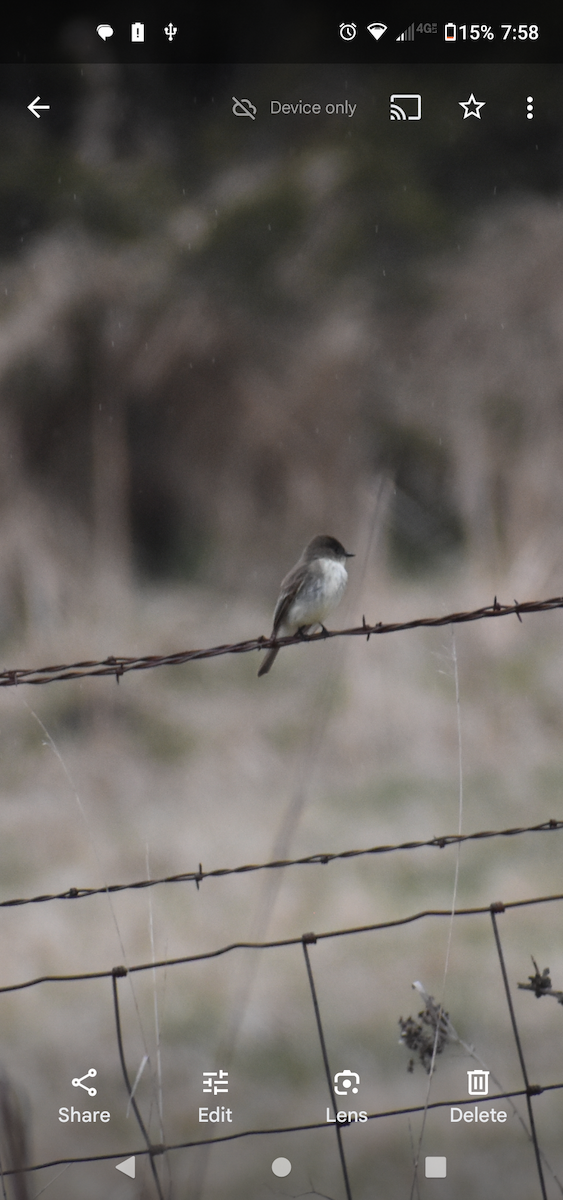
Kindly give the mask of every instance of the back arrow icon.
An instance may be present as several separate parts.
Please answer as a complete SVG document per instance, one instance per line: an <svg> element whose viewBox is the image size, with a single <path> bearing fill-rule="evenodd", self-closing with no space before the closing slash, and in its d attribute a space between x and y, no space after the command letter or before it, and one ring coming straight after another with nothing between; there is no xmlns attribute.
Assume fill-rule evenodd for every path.
<svg viewBox="0 0 563 1200"><path fill-rule="evenodd" d="M49 110L51 105L45 104L39 104L40 96L39 98L39 94L27 107L39 120L40 116L38 109Z"/></svg>

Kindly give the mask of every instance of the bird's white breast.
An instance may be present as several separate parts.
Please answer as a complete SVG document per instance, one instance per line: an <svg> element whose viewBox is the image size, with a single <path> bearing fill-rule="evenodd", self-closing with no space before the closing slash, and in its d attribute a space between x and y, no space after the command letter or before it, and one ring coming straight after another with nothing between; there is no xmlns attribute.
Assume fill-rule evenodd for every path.
<svg viewBox="0 0 563 1200"><path fill-rule="evenodd" d="M329 613L339 602L344 592L348 577L345 566L332 558L317 559L308 584L300 589L295 598L287 615L286 624L296 629L323 622Z"/></svg>
<svg viewBox="0 0 563 1200"><path fill-rule="evenodd" d="M324 582L324 592L327 600L331 608L339 602L342 596L346 586L348 578L347 570L343 564L331 558L319 560L323 568Z"/></svg>

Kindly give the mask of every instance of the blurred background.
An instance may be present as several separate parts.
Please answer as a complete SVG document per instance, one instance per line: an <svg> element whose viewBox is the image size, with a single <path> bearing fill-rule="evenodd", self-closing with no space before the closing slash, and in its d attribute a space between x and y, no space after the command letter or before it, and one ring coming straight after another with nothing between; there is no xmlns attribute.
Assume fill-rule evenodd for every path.
<svg viewBox="0 0 563 1200"><path fill-rule="evenodd" d="M315 533L331 533L353 551L348 592L331 626L402 619L562 594L563 456L563 169L558 68L84 67L4 67L0 91L0 642L4 668L180 650L268 634L280 580ZM264 680L255 654L125 677L4 690L0 697L1 899L302 855L492 828L526 825L561 816L561 615L554 613L357 641L285 650ZM203 952L234 941L280 938L392 919L423 908L451 906L458 852L427 850L108 896L1 910L2 983ZM197 1120L203 1070L229 1069L234 1129L325 1121L327 1094L300 947L138 975L120 984L130 1074L150 1055L137 1093L153 1141L187 1141L209 1133ZM509 1088L521 1087L489 920L480 918L449 923L347 938L310 948L332 1065L362 1073L361 1107L369 1111L424 1103L429 1080L399 1041L399 1019L420 1011L416 978L445 1005L458 1031ZM1 997L4 1070L19 1098L30 1161L140 1148L119 1072L109 981L43 986ZM164 1195L198 1200L304 1194L343 1195L332 1131L173 1154L159 1162ZM483 1195L528 1199L538 1188L533 1152L513 1115L504 1133L452 1131L435 1115L426 1124L422 1154L447 1153L459 1200ZM459 856L459 906L561 892L558 833L464 846ZM391 1197L431 1195L424 1177L411 1186L421 1121L398 1119L346 1131L353 1195ZM511 984L527 979L533 954L563 988L563 953L554 905L501 918ZM559 1006L522 991L514 998L533 1081L561 1081ZM131 1182L105 1164L37 1172L17 1200L49 1189L63 1199L130 1195ZM78 1102L69 1081L95 1064L112 1123L105 1131L59 1125L58 1107ZM441 1056L430 1099L464 1097L472 1058L457 1045ZM537 1102L539 1134L552 1170L563 1181L558 1093ZM354 118L269 116L270 100L356 103ZM422 122L389 122L389 95L398 91L423 94ZM459 102L472 92L486 103L481 120L464 120ZM274 1179L269 1164L279 1152L295 1161L289 1180ZM232 96L253 100L257 121L232 116ZM36 94L52 108L37 121L26 107ZM136 1195L156 1194L144 1163ZM563 1192L548 1170L549 1196Z"/></svg>

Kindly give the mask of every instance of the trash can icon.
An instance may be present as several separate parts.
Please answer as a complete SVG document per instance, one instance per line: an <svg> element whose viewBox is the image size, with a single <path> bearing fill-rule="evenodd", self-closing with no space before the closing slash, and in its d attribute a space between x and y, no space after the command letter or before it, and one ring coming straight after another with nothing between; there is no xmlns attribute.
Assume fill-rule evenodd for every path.
<svg viewBox="0 0 563 1200"><path fill-rule="evenodd" d="M468 1092L470 1096L478 1096L480 1097L488 1095L489 1086L488 1081L490 1072L480 1069L476 1069L467 1072L468 1080Z"/></svg>

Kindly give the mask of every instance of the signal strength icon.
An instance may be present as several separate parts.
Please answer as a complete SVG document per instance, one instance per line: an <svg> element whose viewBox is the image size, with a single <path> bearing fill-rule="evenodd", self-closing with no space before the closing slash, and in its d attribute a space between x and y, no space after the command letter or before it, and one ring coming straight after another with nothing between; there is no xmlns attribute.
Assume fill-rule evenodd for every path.
<svg viewBox="0 0 563 1200"><path fill-rule="evenodd" d="M387 30L387 26L380 22L375 22L366 27L375 40L379 40Z"/></svg>
<svg viewBox="0 0 563 1200"><path fill-rule="evenodd" d="M414 22L410 26L401 33L396 39L397 42L414 41L415 35L415 27Z"/></svg>

